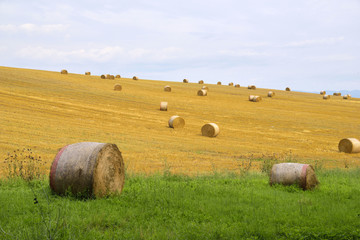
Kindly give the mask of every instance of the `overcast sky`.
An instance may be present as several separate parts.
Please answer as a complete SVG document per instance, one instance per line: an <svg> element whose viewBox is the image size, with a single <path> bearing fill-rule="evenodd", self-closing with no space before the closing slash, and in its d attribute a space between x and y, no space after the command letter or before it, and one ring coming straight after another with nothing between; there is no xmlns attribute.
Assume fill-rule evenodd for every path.
<svg viewBox="0 0 360 240"><path fill-rule="evenodd" d="M180 1L162 0L133 0L129 1L95 0L82 1L70 0L57 1L47 0L0 0L0 65L5 66L58 71L65 68L70 72L83 74L86 70L98 75L108 73L131 77L135 75L141 78L158 80L179 81L186 78L193 82L200 80L212 83L219 81L224 83L233 82L245 86L252 84L266 88L283 89L288 86L294 89L306 91L353 89L360 89L360 0L304 0L300 1L280 0L184 0Z"/></svg>

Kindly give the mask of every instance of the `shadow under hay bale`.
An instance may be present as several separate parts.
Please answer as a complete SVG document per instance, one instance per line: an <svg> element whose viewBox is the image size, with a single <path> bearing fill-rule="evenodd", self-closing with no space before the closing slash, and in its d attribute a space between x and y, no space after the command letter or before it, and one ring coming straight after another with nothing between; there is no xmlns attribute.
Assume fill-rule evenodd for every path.
<svg viewBox="0 0 360 240"><path fill-rule="evenodd" d="M114 90L117 91L121 91L122 90L122 86L119 84L117 84L114 86Z"/></svg>
<svg viewBox="0 0 360 240"><path fill-rule="evenodd" d="M106 76L105 75L101 75L101 79L106 79Z"/></svg>
<svg viewBox="0 0 360 240"><path fill-rule="evenodd" d="M217 82L217 85L221 85L222 84L219 80L219 82Z"/></svg>
<svg viewBox="0 0 360 240"><path fill-rule="evenodd" d="M276 96L275 95L275 93L273 91L269 91L267 96L270 97Z"/></svg>
<svg viewBox="0 0 360 240"><path fill-rule="evenodd" d="M169 119L168 123L170 128L183 128L185 124L185 120L183 118L176 115L174 116L173 116Z"/></svg>
<svg viewBox="0 0 360 240"><path fill-rule="evenodd" d="M183 83L188 83L189 81L187 79L183 79Z"/></svg>
<svg viewBox="0 0 360 240"><path fill-rule="evenodd" d="M198 97L199 96L207 96L207 90L201 89L197 92Z"/></svg>
<svg viewBox="0 0 360 240"><path fill-rule="evenodd" d="M321 91L320 92L321 95L326 95L326 91L323 90Z"/></svg>
<svg viewBox="0 0 360 240"><path fill-rule="evenodd" d="M297 185L303 189L303 190L307 190L312 189L318 185L319 183L316 177L315 171L312 166L308 164L292 163L281 163L279 164L274 164L272 168L269 181L270 185L276 184L289 185Z"/></svg>
<svg viewBox="0 0 360 240"><path fill-rule="evenodd" d="M160 111L167 111L168 103L166 102L160 102Z"/></svg>
<svg viewBox="0 0 360 240"><path fill-rule="evenodd" d="M121 76L120 75L116 75L115 78L121 78Z"/></svg>
<svg viewBox="0 0 360 240"><path fill-rule="evenodd" d="M241 85L237 84L236 83L235 88L240 88L240 86Z"/></svg>
<svg viewBox="0 0 360 240"><path fill-rule="evenodd" d="M91 72L85 72L85 75L91 75Z"/></svg>
<svg viewBox="0 0 360 240"><path fill-rule="evenodd" d="M140 79L136 76L133 76L133 80L138 80Z"/></svg>
<svg viewBox="0 0 360 240"><path fill-rule="evenodd" d="M323 99L328 100L326 99L330 99L330 95L323 95Z"/></svg>
<svg viewBox="0 0 360 240"><path fill-rule="evenodd" d="M249 84L248 89L255 90L256 90L256 86L254 85L250 85Z"/></svg>
<svg viewBox="0 0 360 240"><path fill-rule="evenodd" d="M231 82L227 85L229 86L233 86L234 85L233 82Z"/></svg>
<svg viewBox="0 0 360 240"><path fill-rule="evenodd" d="M91 142L80 142L63 147L57 154L52 164L50 172L50 188L56 193L61 195L70 190L74 195L102 197L113 194L120 194L123 188L125 176L125 171L124 164L121 153L115 144Z"/></svg>
<svg viewBox="0 0 360 240"><path fill-rule="evenodd" d="M287 91L291 91L292 90L288 87L287 86L285 90Z"/></svg>
<svg viewBox="0 0 360 240"><path fill-rule="evenodd" d="M171 87L168 85L167 84L164 88L164 91L167 92L171 92Z"/></svg>
<svg viewBox="0 0 360 240"><path fill-rule="evenodd" d="M351 153L360 153L360 142L358 139L354 138L346 138L341 140L338 145L338 148L340 152Z"/></svg>
<svg viewBox="0 0 360 240"><path fill-rule="evenodd" d="M62 69L60 73L63 74L68 74L68 71L64 69L63 70Z"/></svg>
<svg viewBox="0 0 360 240"><path fill-rule="evenodd" d="M210 123L206 124L201 128L202 136L212 137L216 137L219 133L219 128L217 124L213 123Z"/></svg>

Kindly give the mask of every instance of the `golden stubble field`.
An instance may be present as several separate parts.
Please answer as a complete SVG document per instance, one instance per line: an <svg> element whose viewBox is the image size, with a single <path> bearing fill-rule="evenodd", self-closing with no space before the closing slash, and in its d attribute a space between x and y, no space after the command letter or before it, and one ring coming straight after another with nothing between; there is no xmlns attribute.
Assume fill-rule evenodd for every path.
<svg viewBox="0 0 360 240"><path fill-rule="evenodd" d="M71 74L65 75L55 72L4 67L0 67L0 161L2 162L7 153L19 148L30 148L45 160L44 171L48 172L52 161L59 148L72 143L84 141L107 142L117 144L122 154L128 171L151 173L167 169L174 173L195 174L211 171L237 171L242 162L249 159L268 158L274 155L284 161L290 160L303 163L319 164L326 168L360 167L360 154L345 154L338 151L338 142L343 138L351 137L360 138L360 99L345 100L340 97L333 96L328 100L323 100L321 94L315 94L274 90L276 94L273 98L266 97L268 89L249 90L245 81L231 79L233 83L238 83L243 87L237 88L224 85L205 84L209 89L208 96L204 97L197 96L197 91L203 86L197 83L198 79L189 79L192 83L172 82L148 80L125 78L112 80L81 74ZM220 128L220 133L215 139L201 136L201 127L208 122L215 122ZM185 128L177 130L168 127L168 120L173 115L181 115L186 121ZM264 99L257 103L248 101L249 94L261 95ZM168 111L159 111L160 101L168 101ZM113 91L116 82L122 85L123 91ZM253 160L252 169L258 169L261 162ZM163 92L164 85L172 86L172 92ZM4 173L5 163L0 163L0 172ZM224 84L231 82L226 79L218 79Z"/></svg>

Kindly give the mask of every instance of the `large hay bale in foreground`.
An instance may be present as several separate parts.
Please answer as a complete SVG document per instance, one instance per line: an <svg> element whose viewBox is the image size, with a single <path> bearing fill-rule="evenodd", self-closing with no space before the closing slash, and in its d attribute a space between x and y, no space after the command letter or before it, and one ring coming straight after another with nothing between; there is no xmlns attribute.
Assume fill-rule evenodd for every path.
<svg viewBox="0 0 360 240"><path fill-rule="evenodd" d="M212 137L216 137L219 133L219 128L217 124L213 123L207 123L209 124L205 124L201 129L202 134L203 136Z"/></svg>
<svg viewBox="0 0 360 240"><path fill-rule="evenodd" d="M319 183L316 177L315 171L312 166L308 164L292 163L281 163L279 164L274 164L271 171L269 184L271 185L275 184L290 185L296 184L304 190L312 189L318 185Z"/></svg>
<svg viewBox="0 0 360 240"><path fill-rule="evenodd" d="M91 75L91 72L85 72L85 75Z"/></svg>
<svg viewBox="0 0 360 240"><path fill-rule="evenodd" d="M236 83L235 88L240 88L240 86L241 85L237 84Z"/></svg>
<svg viewBox="0 0 360 240"><path fill-rule="evenodd" d="M249 101L256 102L258 102L262 100L263 99L259 96L254 95L250 95L249 97Z"/></svg>
<svg viewBox="0 0 360 240"><path fill-rule="evenodd" d="M255 90L256 90L256 86L254 85L250 85L249 84L248 89Z"/></svg>
<svg viewBox="0 0 360 240"><path fill-rule="evenodd" d="M61 74L68 74L68 71L64 69L62 71L61 69Z"/></svg>
<svg viewBox="0 0 360 240"><path fill-rule="evenodd" d="M187 79L183 79L183 83L188 83L189 81Z"/></svg>
<svg viewBox="0 0 360 240"><path fill-rule="evenodd" d="M322 95L326 95L326 91L325 90L321 90L323 91L320 91L321 96Z"/></svg>
<svg viewBox="0 0 360 240"><path fill-rule="evenodd" d="M114 86L114 90L117 91L121 91L122 90L122 86L119 84L117 84Z"/></svg>
<svg viewBox="0 0 360 240"><path fill-rule="evenodd" d="M167 109L168 103L166 102L160 102L160 111L167 111Z"/></svg>
<svg viewBox="0 0 360 240"><path fill-rule="evenodd" d="M272 97L276 95L275 94L273 91L269 91L268 93L268 97Z"/></svg>
<svg viewBox="0 0 360 240"><path fill-rule="evenodd" d="M204 84L204 82L205 81L201 80L197 83L202 84Z"/></svg>
<svg viewBox="0 0 360 240"><path fill-rule="evenodd" d="M133 76L133 80L138 80L139 78L137 76Z"/></svg>
<svg viewBox="0 0 360 240"><path fill-rule="evenodd" d="M121 76L119 74L114 77L116 78L121 78Z"/></svg>
<svg viewBox="0 0 360 240"><path fill-rule="evenodd" d="M169 119L168 123L170 128L183 128L185 124L185 120L181 117L176 115L174 116L173 116Z"/></svg>
<svg viewBox="0 0 360 240"><path fill-rule="evenodd" d="M338 145L338 148L340 152L351 153L359 153L360 151L360 141L358 139L354 138L346 138L341 140Z"/></svg>
<svg viewBox="0 0 360 240"><path fill-rule="evenodd" d="M201 89L197 92L198 97L199 96L207 96L207 90Z"/></svg>
<svg viewBox="0 0 360 240"><path fill-rule="evenodd" d="M106 76L105 75L101 75L101 79L106 79Z"/></svg>
<svg viewBox="0 0 360 240"><path fill-rule="evenodd" d="M167 92L171 92L171 87L168 85L167 84L164 88L164 91Z"/></svg>
<svg viewBox="0 0 360 240"><path fill-rule="evenodd" d="M287 91L291 91L292 90L288 87L287 86L285 90Z"/></svg>
<svg viewBox="0 0 360 240"><path fill-rule="evenodd" d="M69 190L76 195L102 197L111 194L120 194L123 188L125 176L125 172L124 163L121 154L116 144L91 142L80 142L63 147L57 154L52 164L50 172L50 186L52 190L58 194L64 194Z"/></svg>
<svg viewBox="0 0 360 240"><path fill-rule="evenodd" d="M227 85L232 86L234 85L233 82L231 82Z"/></svg>
<svg viewBox="0 0 360 240"><path fill-rule="evenodd" d="M219 80L217 83L217 85L221 85L222 84Z"/></svg>
<svg viewBox="0 0 360 240"><path fill-rule="evenodd" d="M326 99L330 99L330 95L323 95L323 99L328 100Z"/></svg>

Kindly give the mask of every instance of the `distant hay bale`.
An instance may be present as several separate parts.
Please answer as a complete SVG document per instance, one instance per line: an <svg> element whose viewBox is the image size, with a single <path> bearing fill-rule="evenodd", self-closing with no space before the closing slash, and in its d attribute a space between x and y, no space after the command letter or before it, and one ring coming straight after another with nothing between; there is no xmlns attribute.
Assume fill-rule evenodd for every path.
<svg viewBox="0 0 360 240"><path fill-rule="evenodd" d="M235 88L240 88L240 86L241 85L237 84L236 83Z"/></svg>
<svg viewBox="0 0 360 240"><path fill-rule="evenodd" d="M288 87L287 86L285 90L287 91L291 91L292 90Z"/></svg>
<svg viewBox="0 0 360 240"><path fill-rule="evenodd" d="M138 77L137 76L133 76L133 80L138 80Z"/></svg>
<svg viewBox="0 0 360 240"><path fill-rule="evenodd" d="M111 74L110 76L110 74L106 74L106 79L110 79Z"/></svg>
<svg viewBox="0 0 360 240"><path fill-rule="evenodd" d="M233 82L231 82L227 85L232 86L234 85Z"/></svg>
<svg viewBox="0 0 360 240"><path fill-rule="evenodd" d="M205 81L201 80L197 83L202 84L204 84L204 82Z"/></svg>
<svg viewBox="0 0 360 240"><path fill-rule="evenodd" d="M176 115L170 118L168 123L170 128L183 128L185 124L185 120L183 118Z"/></svg>
<svg viewBox="0 0 360 240"><path fill-rule="evenodd" d="M256 90L256 86L254 85L250 85L249 84L248 89L255 90Z"/></svg>
<svg viewBox="0 0 360 240"><path fill-rule="evenodd" d="M259 96L254 95L250 95L249 97L249 101L256 102L258 102L262 100L263 99Z"/></svg>
<svg viewBox="0 0 360 240"><path fill-rule="evenodd" d="M122 90L122 86L119 84L117 84L114 86L114 90L117 91L121 91Z"/></svg>
<svg viewBox="0 0 360 240"><path fill-rule="evenodd" d="M269 91L268 93L268 97L272 97L276 94L272 91Z"/></svg>
<svg viewBox="0 0 360 240"><path fill-rule="evenodd" d="M328 100L326 99L330 99L330 95L323 95L323 99Z"/></svg>
<svg viewBox="0 0 360 240"><path fill-rule="evenodd" d="M351 99L351 95L349 94L345 95L344 94L343 99Z"/></svg>
<svg viewBox="0 0 360 240"><path fill-rule="evenodd" d="M321 95L326 95L326 91L323 90L321 91L320 92Z"/></svg>
<svg viewBox="0 0 360 240"><path fill-rule="evenodd" d="M314 169L311 165L307 164L293 163L282 163L278 164L274 164L271 171L269 182L272 187L273 184L292 185L297 185L304 190L308 190L312 189L317 186L319 182L316 177Z"/></svg>
<svg viewBox="0 0 360 240"><path fill-rule="evenodd" d="M209 91L209 88L206 86L202 86L202 88L200 89L204 90Z"/></svg>
<svg viewBox="0 0 360 240"><path fill-rule="evenodd" d="M221 85L221 82L219 81L218 80L217 85Z"/></svg>
<svg viewBox="0 0 360 240"><path fill-rule="evenodd" d="M201 128L202 136L212 137L216 137L219 133L219 128L217 124L213 123L210 123L206 124Z"/></svg>
<svg viewBox="0 0 360 240"><path fill-rule="evenodd" d="M167 84L164 88L164 91L167 92L171 92L171 87L168 85Z"/></svg>
<svg viewBox="0 0 360 240"><path fill-rule="evenodd" d="M116 75L115 78L121 78L121 76L120 75Z"/></svg>
<svg viewBox="0 0 360 240"><path fill-rule="evenodd" d="M109 79L114 79L115 78L114 75L110 75Z"/></svg>
<svg viewBox="0 0 360 240"><path fill-rule="evenodd" d="M168 103L166 102L161 102L160 105L160 111L167 111Z"/></svg>
<svg viewBox="0 0 360 240"><path fill-rule="evenodd" d="M101 79L106 79L106 76L105 75L101 75Z"/></svg>
<svg viewBox="0 0 360 240"><path fill-rule="evenodd" d="M349 100L351 97L351 95L349 94L347 94Z"/></svg>
<svg viewBox="0 0 360 240"><path fill-rule="evenodd" d="M183 83L188 83L188 80L187 79L183 79Z"/></svg>
<svg viewBox="0 0 360 240"><path fill-rule="evenodd" d="M85 72L85 75L91 75L91 72Z"/></svg>
<svg viewBox="0 0 360 240"><path fill-rule="evenodd" d="M61 74L68 74L68 71L64 69L62 71L61 69Z"/></svg>
<svg viewBox="0 0 360 240"><path fill-rule="evenodd" d="M341 93L339 92L335 93L332 94L335 96L341 96Z"/></svg>
<svg viewBox="0 0 360 240"><path fill-rule="evenodd" d="M338 148L340 152L351 153L360 153L360 142L358 139L354 138L346 138L341 140L338 145Z"/></svg>
<svg viewBox="0 0 360 240"><path fill-rule="evenodd" d="M200 89L197 93L198 96L207 96L207 91L203 89Z"/></svg>

